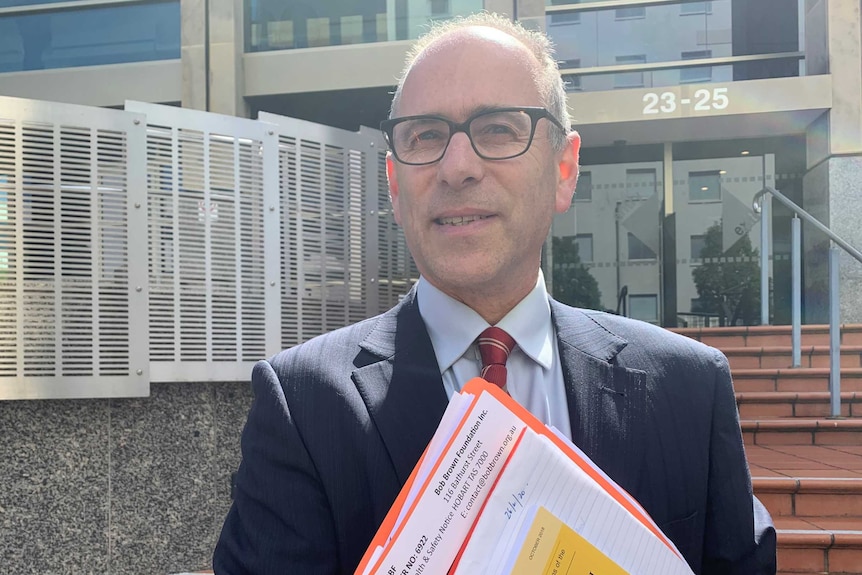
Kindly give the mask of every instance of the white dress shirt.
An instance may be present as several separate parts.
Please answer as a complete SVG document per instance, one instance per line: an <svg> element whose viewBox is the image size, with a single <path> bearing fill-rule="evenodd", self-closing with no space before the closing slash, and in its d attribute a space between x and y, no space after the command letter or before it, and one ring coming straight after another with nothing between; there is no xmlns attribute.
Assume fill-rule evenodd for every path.
<svg viewBox="0 0 862 575"><path fill-rule="evenodd" d="M495 325L507 332L517 343L507 361L507 390L513 398L543 422L554 427L571 439L571 432L567 400L555 332L543 276L540 269L535 288ZM448 398L459 391L466 382L480 374L482 365L476 339L489 325L479 314L464 304L446 295L421 277L417 287L419 310L428 330Z"/></svg>

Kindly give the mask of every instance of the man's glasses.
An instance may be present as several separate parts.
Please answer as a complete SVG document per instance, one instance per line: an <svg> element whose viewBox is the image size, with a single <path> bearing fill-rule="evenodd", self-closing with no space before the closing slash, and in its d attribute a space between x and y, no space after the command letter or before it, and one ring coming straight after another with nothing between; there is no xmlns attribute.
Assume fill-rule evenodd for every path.
<svg viewBox="0 0 862 575"><path fill-rule="evenodd" d="M538 121L544 117L565 133L565 128L547 109L539 107L513 107L487 110L476 113L460 124L442 117L433 115L410 116L385 120L381 124L381 129L396 160L406 165L425 165L439 161L444 155L452 136L461 131L467 135L476 154L485 160L504 160L519 156L527 152L532 143Z"/></svg>

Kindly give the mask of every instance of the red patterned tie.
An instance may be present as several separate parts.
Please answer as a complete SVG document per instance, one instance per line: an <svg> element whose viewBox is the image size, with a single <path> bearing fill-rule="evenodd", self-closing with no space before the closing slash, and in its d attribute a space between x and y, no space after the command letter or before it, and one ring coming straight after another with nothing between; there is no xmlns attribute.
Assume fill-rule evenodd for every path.
<svg viewBox="0 0 862 575"><path fill-rule="evenodd" d="M502 329L495 327L489 327L482 332L477 340L480 353L482 358L483 368L481 372L481 377L488 381L497 385L505 391L507 374L506 363L508 357L515 345L515 341Z"/></svg>

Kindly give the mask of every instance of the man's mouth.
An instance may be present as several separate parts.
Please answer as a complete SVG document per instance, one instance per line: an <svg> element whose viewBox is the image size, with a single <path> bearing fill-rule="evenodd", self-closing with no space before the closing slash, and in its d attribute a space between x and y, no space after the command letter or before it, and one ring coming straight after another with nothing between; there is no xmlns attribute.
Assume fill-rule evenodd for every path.
<svg viewBox="0 0 862 575"><path fill-rule="evenodd" d="M460 226L481 220L486 219L491 216L472 215L474 216L462 216L438 218L434 221L440 225Z"/></svg>

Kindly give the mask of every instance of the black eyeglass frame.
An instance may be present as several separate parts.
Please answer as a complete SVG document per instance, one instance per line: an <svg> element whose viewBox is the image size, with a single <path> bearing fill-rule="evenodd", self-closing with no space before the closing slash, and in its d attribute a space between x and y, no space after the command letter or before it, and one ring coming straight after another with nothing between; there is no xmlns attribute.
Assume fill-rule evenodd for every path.
<svg viewBox="0 0 862 575"><path fill-rule="evenodd" d="M459 123L438 115L415 115L388 119L381 122L380 128L383 133L388 146L394 158L400 163L407 165L417 166L433 164L441 160L445 154L453 136L457 133L461 132L465 133L474 151L480 158L491 161L511 159L525 154L531 147L539 120L545 118L565 133L565 127L545 107L504 107L484 109L473 114L464 121ZM487 115L502 112L522 112L527 114L531 120L530 136L524 150L515 154L503 157L488 157L479 151L470 134L469 129L471 122L477 118ZM439 156L435 160L420 162L411 162L405 161L399 157L392 142L394 138L394 129L399 123L420 119L438 120L447 124L449 128L449 137Z"/></svg>

